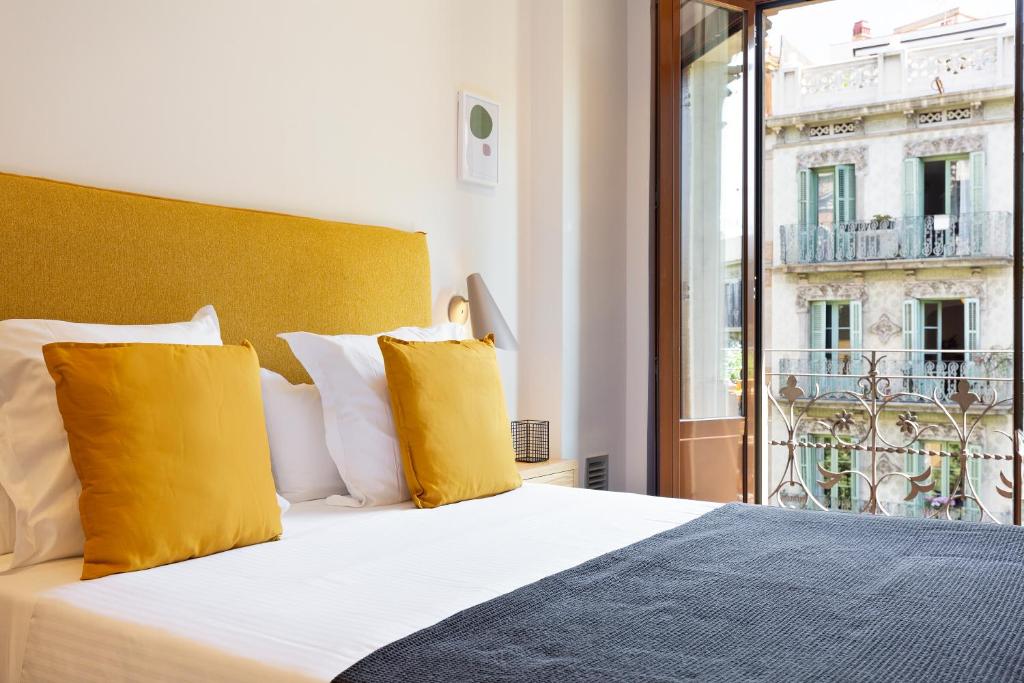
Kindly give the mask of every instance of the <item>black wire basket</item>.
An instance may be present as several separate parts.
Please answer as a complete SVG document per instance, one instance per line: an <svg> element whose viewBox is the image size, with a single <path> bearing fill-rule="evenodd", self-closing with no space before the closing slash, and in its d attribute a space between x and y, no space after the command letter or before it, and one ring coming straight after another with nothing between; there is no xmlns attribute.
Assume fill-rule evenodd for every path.
<svg viewBox="0 0 1024 683"><path fill-rule="evenodd" d="M512 437L516 462L540 462L549 460L549 421L524 419L512 421L511 426Z"/></svg>

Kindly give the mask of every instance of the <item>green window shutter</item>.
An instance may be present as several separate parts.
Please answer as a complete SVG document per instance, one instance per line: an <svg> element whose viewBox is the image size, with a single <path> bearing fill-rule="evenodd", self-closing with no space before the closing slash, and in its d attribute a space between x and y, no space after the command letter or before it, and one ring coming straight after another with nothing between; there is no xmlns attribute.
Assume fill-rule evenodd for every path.
<svg viewBox="0 0 1024 683"><path fill-rule="evenodd" d="M904 301L903 310L903 332L904 348L909 350L917 347L915 331L917 325L918 311L918 301L915 299L909 299Z"/></svg>
<svg viewBox="0 0 1024 683"><path fill-rule="evenodd" d="M861 301L849 301L850 310L851 344L852 349L859 349L863 348L862 315L862 305Z"/></svg>
<svg viewBox="0 0 1024 683"><path fill-rule="evenodd" d="M904 160L903 188L903 217L922 217L924 212L924 164L921 158L913 157Z"/></svg>
<svg viewBox="0 0 1024 683"><path fill-rule="evenodd" d="M858 512L858 504L860 497L860 477L856 476L850 475L851 501L851 509ZM850 469L855 470L859 469L858 464L859 460L857 451L849 451L850 463Z"/></svg>
<svg viewBox="0 0 1024 683"><path fill-rule="evenodd" d="M817 464L821 450L806 446L801 447L802 467L802 475L810 496L818 497L817 492L818 488L817 481L818 477ZM806 439L809 441L816 441L815 435L807 435Z"/></svg>
<svg viewBox="0 0 1024 683"><path fill-rule="evenodd" d="M971 213L978 214L986 211L985 204L985 193L986 181L985 177L986 165L986 161L985 152L981 151L970 153L970 179L971 187L970 191L971 195Z"/></svg>
<svg viewBox="0 0 1024 683"><path fill-rule="evenodd" d="M810 343L812 349L823 349L827 348L826 332L826 301L814 301L810 303L810 330L811 336Z"/></svg>
<svg viewBox="0 0 1024 683"><path fill-rule="evenodd" d="M798 221L800 226L817 226L817 190L816 175L812 169L801 169L798 173Z"/></svg>
<svg viewBox="0 0 1024 683"><path fill-rule="evenodd" d="M965 310L964 310L966 351L972 351L980 349L980 311L978 299L966 299L964 302ZM964 354L967 361L971 361L971 353Z"/></svg>
<svg viewBox="0 0 1024 683"><path fill-rule="evenodd" d="M909 299L904 301L903 310L903 332L904 348L908 350L913 349L919 349L923 339L923 332L920 311L920 302L916 299ZM915 368L924 357L919 351L910 355L907 360L913 362Z"/></svg>
<svg viewBox="0 0 1024 683"><path fill-rule="evenodd" d="M829 302L823 301L812 301L810 305L810 348L815 349L826 349L828 345L826 325L826 308ZM825 354L821 352L811 353L812 373L821 373L825 371ZM821 384L820 378L814 378L814 382Z"/></svg>
<svg viewBox="0 0 1024 683"><path fill-rule="evenodd" d="M853 164L836 165L835 177L836 189L837 223L853 223L856 219L856 185L855 168Z"/></svg>
<svg viewBox="0 0 1024 683"><path fill-rule="evenodd" d="M925 457L920 454L907 454L907 472L914 476L924 471L925 465ZM910 501L912 508L915 512L915 515L920 515L924 508L924 494L920 493ZM916 448L921 448L920 441L916 441L909 446ZM911 486L908 480L905 490L906 494L910 494Z"/></svg>
<svg viewBox="0 0 1024 683"><path fill-rule="evenodd" d="M976 487L981 480L981 461L976 458L970 458L967 464L970 477ZM977 503L973 501L969 501L966 506L967 509L976 512L977 510Z"/></svg>
<svg viewBox="0 0 1024 683"><path fill-rule="evenodd" d="M864 368L863 352L860 351L863 347L862 312L862 301L849 301L850 321L850 342L852 351L850 359L850 373L856 375L862 375ZM855 453L850 455L855 458Z"/></svg>

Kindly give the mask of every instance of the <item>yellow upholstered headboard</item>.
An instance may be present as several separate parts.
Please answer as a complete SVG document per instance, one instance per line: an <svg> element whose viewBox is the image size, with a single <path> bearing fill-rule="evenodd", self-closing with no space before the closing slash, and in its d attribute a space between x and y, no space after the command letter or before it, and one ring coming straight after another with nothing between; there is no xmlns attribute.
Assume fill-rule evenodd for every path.
<svg viewBox="0 0 1024 683"><path fill-rule="evenodd" d="M429 325L431 318L429 262L425 234L200 204L99 189L0 173L0 318L38 318L114 324L171 322L189 319L201 305L213 304L218 312L225 344L251 340L264 366L282 373L294 382L309 379L277 333L300 330L329 334L381 332L403 325Z"/></svg>

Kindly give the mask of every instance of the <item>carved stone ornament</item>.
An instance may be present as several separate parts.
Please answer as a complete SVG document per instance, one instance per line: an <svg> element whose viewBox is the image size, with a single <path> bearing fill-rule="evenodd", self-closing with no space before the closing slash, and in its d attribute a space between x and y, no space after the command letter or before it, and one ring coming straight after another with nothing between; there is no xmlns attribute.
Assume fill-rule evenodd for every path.
<svg viewBox="0 0 1024 683"><path fill-rule="evenodd" d="M905 297L918 299L941 298L981 298L984 292L984 285L981 280L942 280L928 281L916 280L906 282L904 288Z"/></svg>
<svg viewBox="0 0 1024 683"><path fill-rule="evenodd" d="M806 312L810 301L825 300L851 300L864 302L868 299L866 285L855 283L827 283L823 284L800 285L797 289L797 311Z"/></svg>
<svg viewBox="0 0 1024 683"><path fill-rule="evenodd" d="M966 135L961 136L936 138L909 142L904 145L904 152L906 157L924 157L951 154L969 153L983 150L984 137L980 135Z"/></svg>
<svg viewBox="0 0 1024 683"><path fill-rule="evenodd" d="M802 153L798 155L797 160L798 168L802 169L832 166L839 164L852 164L856 166L858 172L865 172L867 165L867 146L862 146L851 147L833 148Z"/></svg>
<svg viewBox="0 0 1024 683"><path fill-rule="evenodd" d="M902 332L902 327L894 322L887 313L883 313L875 323L868 328L869 332L875 335L884 343L890 342L888 341Z"/></svg>

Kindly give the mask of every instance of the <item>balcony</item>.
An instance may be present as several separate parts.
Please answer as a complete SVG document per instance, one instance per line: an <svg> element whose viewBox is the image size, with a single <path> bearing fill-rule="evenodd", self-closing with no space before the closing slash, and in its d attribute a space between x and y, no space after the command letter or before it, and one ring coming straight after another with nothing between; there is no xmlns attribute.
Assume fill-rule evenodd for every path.
<svg viewBox="0 0 1024 683"><path fill-rule="evenodd" d="M770 504L818 510L849 510L871 514L914 516L1005 523L1013 520L1012 510L1022 497L1011 475L1014 452L1012 434L1012 353L1008 351L943 352L968 357L962 361L928 361L928 350L770 350L765 351L768 438L764 441L772 485L766 499Z"/></svg>
<svg viewBox="0 0 1024 683"><path fill-rule="evenodd" d="M989 265L1008 264L1012 262L1012 214L1003 210L953 216L909 217L850 223L813 225L780 225L780 242L776 265L788 271L849 269L854 263L864 270L872 269L922 267L947 264L950 260L966 260L972 265Z"/></svg>
<svg viewBox="0 0 1024 683"><path fill-rule="evenodd" d="M807 66L783 66L774 77L775 103L774 117L783 117L818 111L851 108L943 94L947 96L993 88L1013 88L1013 43L1012 34L978 36L971 40L959 40L913 49L893 50L880 46L879 53L830 64Z"/></svg>
<svg viewBox="0 0 1024 683"><path fill-rule="evenodd" d="M772 360L773 367L768 373L775 391L780 396L792 376L806 390L803 401L817 396L819 401L859 403L865 396L870 380L868 369L872 367L884 389L888 403L913 404L934 403L936 399L943 404L953 404L961 381L967 381L969 390L984 400L1005 399L1012 387L1012 352L1003 350L943 352L950 355L968 356L969 360L927 360L936 351L872 350L797 350L766 350L766 357ZM995 406L1009 410L1008 406Z"/></svg>

